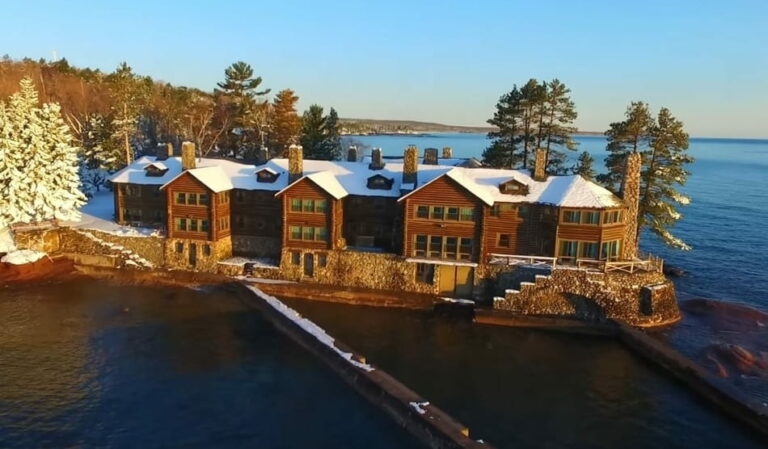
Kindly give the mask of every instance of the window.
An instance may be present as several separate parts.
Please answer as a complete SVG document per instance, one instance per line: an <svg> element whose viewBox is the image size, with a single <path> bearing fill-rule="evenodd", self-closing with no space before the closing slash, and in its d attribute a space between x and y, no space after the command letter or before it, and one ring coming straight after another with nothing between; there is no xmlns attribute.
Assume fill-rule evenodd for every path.
<svg viewBox="0 0 768 449"><path fill-rule="evenodd" d="M429 218L429 208L428 206L418 205L417 208L416 213L416 217L419 218L425 218L423 219Z"/></svg>
<svg viewBox="0 0 768 449"><path fill-rule="evenodd" d="M518 216L521 218L528 218L530 213L530 206L526 205L521 205L518 209Z"/></svg>
<svg viewBox="0 0 768 449"><path fill-rule="evenodd" d="M315 200L315 209L314 211L318 213L325 213L327 210L327 200L323 199L319 199L321 200Z"/></svg>
<svg viewBox="0 0 768 449"><path fill-rule="evenodd" d="M574 241L560 241L560 249L559 253L560 257L576 257L578 249L578 242Z"/></svg>
<svg viewBox="0 0 768 449"><path fill-rule="evenodd" d="M495 203L491 210L491 215L498 217L503 213L514 212L516 208L515 205L508 203Z"/></svg>
<svg viewBox="0 0 768 449"><path fill-rule="evenodd" d="M301 240L302 233L301 228L300 226L290 226L290 238L293 240Z"/></svg>
<svg viewBox="0 0 768 449"><path fill-rule="evenodd" d="M323 227L301 226L289 226L289 240L310 241L327 241L327 228Z"/></svg>
<svg viewBox="0 0 768 449"><path fill-rule="evenodd" d="M195 193L188 193L187 196L187 204L190 205L197 205L197 194Z"/></svg>
<svg viewBox="0 0 768 449"><path fill-rule="evenodd" d="M204 193L199 195L199 205L208 205L209 203L209 195Z"/></svg>
<svg viewBox="0 0 768 449"><path fill-rule="evenodd" d="M441 206L432 206L431 209L431 213L430 218L433 219L437 219L442 220L444 217L444 208Z"/></svg>
<svg viewBox="0 0 768 449"><path fill-rule="evenodd" d="M445 257L449 259L457 259L458 243L458 237L445 237Z"/></svg>
<svg viewBox="0 0 768 449"><path fill-rule="evenodd" d="M582 213L582 224L598 225L600 220L600 212L596 211L586 211Z"/></svg>
<svg viewBox="0 0 768 449"><path fill-rule="evenodd" d="M416 270L415 279L417 282L431 284L434 282L434 264L416 263Z"/></svg>
<svg viewBox="0 0 768 449"><path fill-rule="evenodd" d="M473 250L473 240L469 238L461 238L460 241L459 255L459 259L466 260L471 259Z"/></svg>
<svg viewBox="0 0 768 449"><path fill-rule="evenodd" d="M305 240L309 241L314 240L315 231L315 227L306 226L308 227L303 227L303 240Z"/></svg>
<svg viewBox="0 0 768 449"><path fill-rule="evenodd" d="M300 265L301 263L301 253L297 251L293 251L292 253L291 251L291 263L294 265Z"/></svg>
<svg viewBox="0 0 768 449"><path fill-rule="evenodd" d="M579 246L580 246L579 251L579 257L587 259L598 259L598 242L581 242Z"/></svg>
<svg viewBox="0 0 768 449"><path fill-rule="evenodd" d="M183 218L176 218L175 221L175 230L178 231L186 231L187 229L187 220Z"/></svg>
<svg viewBox="0 0 768 449"><path fill-rule="evenodd" d="M327 241L328 237L327 236L327 231L325 227L318 227L316 228L315 229L315 240L322 241Z"/></svg>
<svg viewBox="0 0 768 449"><path fill-rule="evenodd" d="M327 254L323 253L318 253L317 256L318 266L323 268L327 266Z"/></svg>
<svg viewBox="0 0 768 449"><path fill-rule="evenodd" d="M181 205L185 205L186 203L186 193L180 192L179 191L176 195L175 199L175 203Z"/></svg>
<svg viewBox="0 0 768 449"><path fill-rule="evenodd" d="M210 245L207 244L203 246L203 255L206 256L210 256L211 254L211 249Z"/></svg>
<svg viewBox="0 0 768 449"><path fill-rule="evenodd" d="M200 223L200 230L203 232L208 232L209 230L209 224L208 220L201 220Z"/></svg>
<svg viewBox="0 0 768 449"><path fill-rule="evenodd" d="M604 212L603 221L604 224L610 224L619 223L622 221L621 210L613 210Z"/></svg>
<svg viewBox="0 0 768 449"><path fill-rule="evenodd" d="M312 199L304 199L302 200L303 212L314 212L314 200Z"/></svg>
<svg viewBox="0 0 768 449"><path fill-rule="evenodd" d="M202 219L196 219L176 218L174 221L175 225L174 227L176 231L185 232L209 232L209 224L208 220Z"/></svg>
<svg viewBox="0 0 768 449"><path fill-rule="evenodd" d="M577 224L580 223L581 219L581 212L579 211L565 210L563 213L563 223L573 223Z"/></svg>
<svg viewBox="0 0 768 449"><path fill-rule="evenodd" d="M197 232L198 230L198 220L194 219L190 219L189 222L189 230L192 232Z"/></svg>
<svg viewBox="0 0 768 449"><path fill-rule="evenodd" d="M177 242L175 245L175 249L177 253L183 253L184 249L184 243L182 242Z"/></svg>
<svg viewBox="0 0 768 449"><path fill-rule="evenodd" d="M473 221L474 217L474 208L470 208L464 207L462 208L461 209L461 221Z"/></svg>
<svg viewBox="0 0 768 449"><path fill-rule="evenodd" d="M510 234L499 234L498 237L498 241L497 245L498 247L509 248L510 246L511 241Z"/></svg>
<svg viewBox="0 0 768 449"><path fill-rule="evenodd" d="M453 220L455 221L459 219L459 208L457 207L448 207L447 210L446 216L446 220Z"/></svg>
<svg viewBox="0 0 768 449"><path fill-rule="evenodd" d="M219 230L223 230L222 231L231 229L230 228L230 218L228 217L219 217L218 222ZM239 216L238 219L238 224L242 226L244 222L244 221L243 217ZM207 227L207 222L206 225Z"/></svg>
<svg viewBox="0 0 768 449"><path fill-rule="evenodd" d="M302 208L302 200L300 199L291 199L291 211L294 212L301 212Z"/></svg>
<svg viewBox="0 0 768 449"><path fill-rule="evenodd" d="M430 236L429 253L429 257L440 258L442 255L442 250L443 236Z"/></svg>
<svg viewBox="0 0 768 449"><path fill-rule="evenodd" d="M209 204L210 198L208 194L204 193L199 194L195 193L183 192L177 192L175 196L174 203L180 205L205 206ZM219 195L227 194L225 192Z"/></svg>
<svg viewBox="0 0 768 449"><path fill-rule="evenodd" d="M619 239L614 241L605 242L602 244L601 257L603 259L615 259L619 257L620 243Z"/></svg>
<svg viewBox="0 0 768 449"><path fill-rule="evenodd" d="M416 218L440 220L461 221L473 221L474 219L475 208L469 207L447 206L436 206L416 205Z"/></svg>
<svg viewBox="0 0 768 449"><path fill-rule="evenodd" d="M137 198L141 197L141 186L137 185L131 185L125 184L123 190L125 195L129 197L133 197Z"/></svg>
<svg viewBox="0 0 768 449"><path fill-rule="evenodd" d="M414 253L416 257L426 257L428 236L424 235L416 235L415 238Z"/></svg>

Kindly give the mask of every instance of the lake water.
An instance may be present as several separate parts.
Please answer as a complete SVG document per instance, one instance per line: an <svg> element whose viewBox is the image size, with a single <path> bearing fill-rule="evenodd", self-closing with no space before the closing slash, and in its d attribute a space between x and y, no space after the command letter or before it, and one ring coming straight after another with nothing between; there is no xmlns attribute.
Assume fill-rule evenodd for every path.
<svg viewBox="0 0 768 449"><path fill-rule="evenodd" d="M662 256L669 264L689 271L690 275L675 281L682 298L696 296L730 301L768 310L768 163L768 140L728 139L705 139L693 138L690 142L690 152L697 160L688 167L692 174L688 182L681 190L691 196L693 201L689 206L680 208L683 218L672 232L694 247L691 252L683 252L667 248L653 236L644 236L641 245L643 249ZM483 134L433 134L422 136L354 136L353 138L366 146L382 148L385 155L402 155L403 149L411 143L421 148L452 146L456 157L480 157L489 142ZM596 157L595 169L604 168L602 161L606 154L604 137L578 136L579 152L586 150Z"/></svg>
<svg viewBox="0 0 768 449"><path fill-rule="evenodd" d="M0 447L21 449L79 447L118 448L365 448L422 447L396 424L351 389L327 367L278 332L256 312L243 306L236 298L216 291L200 292L184 289L111 286L93 280L18 288L0 287Z"/></svg>

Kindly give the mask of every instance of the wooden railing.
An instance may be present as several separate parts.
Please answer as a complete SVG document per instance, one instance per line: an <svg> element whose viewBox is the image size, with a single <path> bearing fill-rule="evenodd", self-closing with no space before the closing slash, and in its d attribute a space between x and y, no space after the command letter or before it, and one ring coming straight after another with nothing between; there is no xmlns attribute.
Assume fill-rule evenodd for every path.
<svg viewBox="0 0 768 449"><path fill-rule="evenodd" d="M496 264L519 265L544 266L554 268L557 266L557 258L553 257L519 255L497 254L494 253L490 254L491 259L489 263Z"/></svg>
<svg viewBox="0 0 768 449"><path fill-rule="evenodd" d="M568 267L576 267L580 269L591 270L605 272L619 272L634 273L639 271L652 272L663 272L663 260L651 254L641 253L637 259L633 260L607 260L585 259L575 259L565 260L552 257L519 255L497 254L490 254L490 264L523 265L547 267L554 269L559 266Z"/></svg>

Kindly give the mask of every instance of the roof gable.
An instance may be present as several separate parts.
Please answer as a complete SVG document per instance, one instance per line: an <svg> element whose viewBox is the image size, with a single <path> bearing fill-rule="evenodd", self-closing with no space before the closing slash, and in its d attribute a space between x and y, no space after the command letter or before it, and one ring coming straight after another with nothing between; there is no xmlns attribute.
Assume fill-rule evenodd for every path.
<svg viewBox="0 0 768 449"><path fill-rule="evenodd" d="M345 197L349 194L339 182L333 173L326 171L322 171L303 176L275 194L275 196L279 196L304 180L308 180L337 200Z"/></svg>
<svg viewBox="0 0 768 449"><path fill-rule="evenodd" d="M188 174L193 177L214 193L217 193L233 189L233 185L230 179L220 167L213 166L215 167L207 167L191 169L184 171L160 187L160 189L164 189L181 177Z"/></svg>

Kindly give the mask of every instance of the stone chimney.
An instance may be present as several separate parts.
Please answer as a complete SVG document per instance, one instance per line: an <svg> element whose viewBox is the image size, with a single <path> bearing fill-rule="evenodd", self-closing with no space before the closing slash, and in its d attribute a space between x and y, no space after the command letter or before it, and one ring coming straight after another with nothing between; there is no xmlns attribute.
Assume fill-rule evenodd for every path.
<svg viewBox="0 0 768 449"><path fill-rule="evenodd" d="M182 143L182 152L181 156L182 160L182 169L187 170L196 168L196 153L195 144L191 142L186 141Z"/></svg>
<svg viewBox="0 0 768 449"><path fill-rule="evenodd" d="M288 158L289 184L294 182L299 179L303 176L303 150L302 146L298 145L290 145L288 149Z"/></svg>
<svg viewBox="0 0 768 449"><path fill-rule="evenodd" d="M156 160L160 161L161 160L165 160L169 158L174 156L174 151L172 143L167 143L163 145L158 145L156 152Z"/></svg>
<svg viewBox="0 0 768 449"><path fill-rule="evenodd" d="M267 147L263 146L261 146L257 151L257 156L256 165L262 165L266 163L269 159L269 151Z"/></svg>
<svg viewBox="0 0 768 449"><path fill-rule="evenodd" d="M547 158L547 153L546 149L542 148L538 148L535 152L535 157L533 173L533 179L536 181L545 181L547 178L546 168Z"/></svg>
<svg viewBox="0 0 768 449"><path fill-rule="evenodd" d="M621 195L624 201L626 207L625 212L625 233L621 248L621 258L625 260L630 260L637 257L638 247L638 239L640 184L640 177L642 161L641 155L635 152L627 154L621 189Z"/></svg>
<svg viewBox="0 0 768 449"><path fill-rule="evenodd" d="M352 145L348 147L347 157L347 161L350 162L357 162L358 160L358 150L357 146Z"/></svg>
<svg viewBox="0 0 768 449"><path fill-rule="evenodd" d="M448 159L452 158L452 148L450 147L443 147L442 152L442 158L444 159Z"/></svg>
<svg viewBox="0 0 768 449"><path fill-rule="evenodd" d="M371 155L371 162L368 169L374 170L378 170L383 169L385 164L383 160L382 148L373 148Z"/></svg>
<svg viewBox="0 0 768 449"><path fill-rule="evenodd" d="M438 152L437 148L425 148L424 153L423 163L426 165L438 165Z"/></svg>
<svg viewBox="0 0 768 449"><path fill-rule="evenodd" d="M403 165L402 184L411 184L415 185L417 181L418 159L418 148L414 145L410 145L405 149Z"/></svg>

